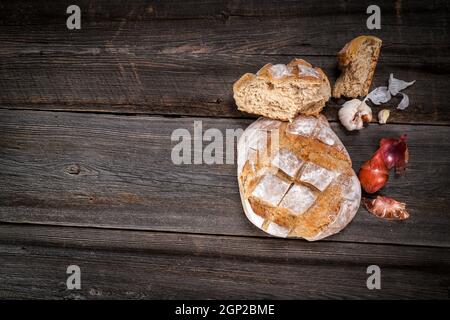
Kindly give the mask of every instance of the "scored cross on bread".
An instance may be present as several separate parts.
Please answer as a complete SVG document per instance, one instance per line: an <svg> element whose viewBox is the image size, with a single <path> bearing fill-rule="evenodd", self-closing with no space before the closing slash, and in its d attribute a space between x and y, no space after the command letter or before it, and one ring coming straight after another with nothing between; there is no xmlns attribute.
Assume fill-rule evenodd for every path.
<svg viewBox="0 0 450 320"><path fill-rule="evenodd" d="M253 224L272 235L282 237L301 237L311 241L318 240L338 232L352 220L359 206L361 194L360 184L353 170L350 158L343 144L331 129L328 122L324 116L309 116L299 115L290 123L264 118L258 119L245 130L238 143L238 176L241 198L246 215Z"/></svg>

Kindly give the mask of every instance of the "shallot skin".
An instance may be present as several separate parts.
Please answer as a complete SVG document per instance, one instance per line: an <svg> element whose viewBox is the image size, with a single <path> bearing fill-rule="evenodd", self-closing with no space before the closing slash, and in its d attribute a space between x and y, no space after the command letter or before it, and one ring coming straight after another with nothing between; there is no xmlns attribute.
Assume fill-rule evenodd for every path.
<svg viewBox="0 0 450 320"><path fill-rule="evenodd" d="M380 218L388 220L404 220L409 218L410 216L406 209L406 204L397 201L391 198L383 196L378 196L374 199L363 198L363 203L367 210L374 215Z"/></svg>

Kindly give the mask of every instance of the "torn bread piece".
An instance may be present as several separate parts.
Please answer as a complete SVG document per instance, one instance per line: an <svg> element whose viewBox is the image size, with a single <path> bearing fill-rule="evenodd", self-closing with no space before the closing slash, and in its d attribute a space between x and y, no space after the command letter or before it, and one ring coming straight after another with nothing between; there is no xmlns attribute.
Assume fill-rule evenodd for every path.
<svg viewBox="0 0 450 320"><path fill-rule="evenodd" d="M368 94L380 52L382 42L379 38L372 36L367 36L363 35L358 37L347 43L344 47L338 54L338 61L339 67L342 72L338 79L337 79L333 89L333 98L339 98L342 96L350 98L355 98L365 96Z"/></svg>
<svg viewBox="0 0 450 320"><path fill-rule="evenodd" d="M330 127L329 123L323 115L315 116L298 115L291 123L260 118L249 126L241 136L238 142L238 180L241 199L245 214L254 225L273 236L282 237L302 238L312 241L322 239L340 231L353 219L359 207L361 195L360 183L353 169L350 157L342 143ZM277 139L268 139L263 137L273 136L274 132L278 135Z"/></svg>
<svg viewBox="0 0 450 320"><path fill-rule="evenodd" d="M286 121L292 121L297 114L312 115L317 115L323 108L325 104L329 99L331 94L331 88L327 77L323 71L319 68L313 68L311 64L301 59L294 59L288 64L267 64L255 74L249 73L244 74L233 86L234 98L239 110L249 113L260 115L270 118Z"/></svg>

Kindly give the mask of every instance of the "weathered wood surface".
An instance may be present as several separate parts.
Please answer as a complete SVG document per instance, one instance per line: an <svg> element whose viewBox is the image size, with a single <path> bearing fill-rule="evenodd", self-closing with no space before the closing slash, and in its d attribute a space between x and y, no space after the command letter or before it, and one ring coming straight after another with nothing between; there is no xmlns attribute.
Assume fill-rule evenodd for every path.
<svg viewBox="0 0 450 320"><path fill-rule="evenodd" d="M0 178L0 222L36 223L184 232L210 234L256 236L266 235L246 221L239 198L235 165L174 165L171 160L171 149L177 142L171 142L171 133L178 128L187 128L193 135L194 118L175 118L67 113L4 110L0 112ZM450 189L448 177L450 173L450 153L449 127L441 126L372 125L357 134L346 134L339 125L331 125L347 147L353 160L355 170L373 154L381 137L408 134L411 161L406 174L399 178L392 178L383 193L406 203L412 218L401 223L387 222L374 217L361 208L351 226L328 240L441 246L450 247L449 225ZM245 128L252 120L202 118L203 129L216 128L225 134L225 129Z"/></svg>
<svg viewBox="0 0 450 320"><path fill-rule="evenodd" d="M38 54L21 56L18 63L17 58L5 58L0 61L0 104L5 108L114 112L232 117L246 116L237 111L232 95L232 85L245 71L257 71L266 61L289 62L292 57L286 56L269 57L265 56L191 55L162 55L141 57L105 55L95 56L87 55L74 57L63 55L58 57ZM393 58L388 61L384 58L378 67L373 86L385 85L391 71L400 79L417 80L416 84L405 91L410 97L411 106L405 111L393 110L390 121L396 123L420 123L447 124L450 119L450 113L448 108L450 79L446 73L450 68L450 64L445 61L439 64L403 58ZM311 57L309 61L322 66L332 79L336 78L335 57ZM337 104L331 99L324 111L331 120L337 119ZM394 105L399 104L400 98L391 99ZM376 107L375 112L383 107Z"/></svg>
<svg viewBox="0 0 450 320"><path fill-rule="evenodd" d="M373 3L368 0L355 1L337 0L332 2L328 1L304 0L300 1L284 0L249 0L245 1L235 0L210 0L206 1L192 0L179 1L175 0L160 1L150 0L98 0L94 2L89 0L80 0L76 3L83 11L84 17L91 21L117 21L126 18L133 21L195 19L220 17L224 18L236 16L245 17L288 17L333 16L358 15L366 12L367 7ZM66 21L59 13L66 12L66 8L73 3L68 0L55 1L51 0L40 0L38 6L27 0L17 0L13 2L1 2L0 7L3 14L0 23L6 25L19 25L40 24L44 22L53 22ZM400 24L408 23L412 18L423 24L431 21L418 21L421 15L433 14L435 17L448 11L449 7L448 2L444 0L433 0L425 2L418 0L411 0L403 3L398 1L381 0L376 3L382 10L385 21Z"/></svg>
<svg viewBox="0 0 450 320"><path fill-rule="evenodd" d="M148 298L448 298L450 283L450 180L450 112L448 107L450 79L449 2L444 0L377 1L382 13L382 30L367 31L366 24L368 0L305 1L211 0L206 1L78 0L82 13L82 30L68 31L66 25L68 0L0 1L0 298L63 298L67 299ZM394 109L387 126L372 125L358 133L346 133L338 123L331 124L350 152L356 170L375 150L380 138L408 133L411 159L406 175L391 179L382 193L406 202L412 218L401 223L379 220L361 208L352 223L339 234L317 243L270 238L246 220L240 204L235 165L174 165L171 161L171 132L180 127L193 132L193 121L203 120L203 130L245 128L254 117L237 111L231 93L231 84L245 72L254 72L267 62L285 63L294 57L302 57L324 69L333 84L338 74L335 55L348 40L360 34L375 34L384 42L372 87L386 84L390 72L405 80L418 80L407 92L412 106L403 112ZM66 291L66 267L72 263L82 267L82 291ZM368 290L366 269L371 263L382 267L382 290ZM331 100L323 112L335 122L339 102Z"/></svg>
<svg viewBox="0 0 450 320"><path fill-rule="evenodd" d="M104 17L110 12L98 3L95 7L98 15L89 16L89 8L80 6L83 14L81 30L67 30L65 23L68 16L65 13L67 4L52 1L59 7L50 17L38 11L31 16L25 12L33 7L28 4L23 15L17 16L19 4L10 1L9 9L17 14L5 12L0 20L2 40L8 43L8 48L2 48L2 54L18 52L23 54L37 52L74 52L94 53L102 49L112 52L136 54L183 54L187 53L206 54L263 54L335 56L347 41L359 34L373 34L379 36L385 43L382 55L425 56L437 55L445 58L449 51L447 23L449 9L446 3L436 4L432 9L419 12L402 8L398 16L395 10L385 9L382 13L382 28L378 30L368 30L365 22L367 5L361 3L351 11L347 8L340 8L337 1L328 12L316 15L300 10L296 16L275 15L266 17L221 14L201 19L153 19L145 8L138 8L126 10L119 4L116 9L122 12L121 16L114 19ZM42 11L49 9L39 3L37 10ZM29 23L33 17L39 21Z"/></svg>
<svg viewBox="0 0 450 320"><path fill-rule="evenodd" d="M169 298L196 299L226 299L277 298L297 299L304 298L371 298L375 299L398 298L426 298L447 299L450 282L450 253L449 249L349 243L311 243L289 240L181 234L84 228L12 225L0 225L0 298L131 299ZM74 264L81 268L81 290L66 290L66 267ZM381 290L368 290L366 284L367 277L366 268L374 263L382 269Z"/></svg>
<svg viewBox="0 0 450 320"><path fill-rule="evenodd" d="M116 1L80 2L84 17L82 30L69 32L65 27L67 1L45 3L22 1L2 3L0 25L0 78L0 108L88 111L232 117L248 116L237 112L232 96L231 85L244 72L254 72L267 62L287 62L293 57L300 56L324 68L333 83L337 75L335 55L346 42L358 34L367 33L365 22L367 3L342 1L319 4L315 1L278 3L246 1L202 2L194 6L191 2L176 5L170 2L129 1L125 3ZM369 32L383 38L384 45L373 86L384 85L390 73L407 80L417 79L417 83L407 91L411 98L411 106L407 111L394 113L390 120L395 123L449 124L450 118L447 103L450 99L449 92L450 52L448 26L449 9L447 1L417 1L403 2L381 1L383 29ZM332 120L336 119L336 101L330 101L326 114Z"/></svg>

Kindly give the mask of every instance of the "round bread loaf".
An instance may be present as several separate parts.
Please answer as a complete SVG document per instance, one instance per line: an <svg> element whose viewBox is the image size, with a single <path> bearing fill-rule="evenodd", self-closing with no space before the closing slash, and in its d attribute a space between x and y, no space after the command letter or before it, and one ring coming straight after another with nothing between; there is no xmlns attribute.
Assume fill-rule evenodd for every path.
<svg viewBox="0 0 450 320"><path fill-rule="evenodd" d="M310 116L299 115L291 123L264 118L260 118L249 126L244 132L238 142L238 177L241 199L246 216L254 225L273 236L282 237L300 237L312 241L322 239L340 231L352 220L359 207L361 195L360 183L352 168L351 160L343 144L332 130L324 115Z"/></svg>

